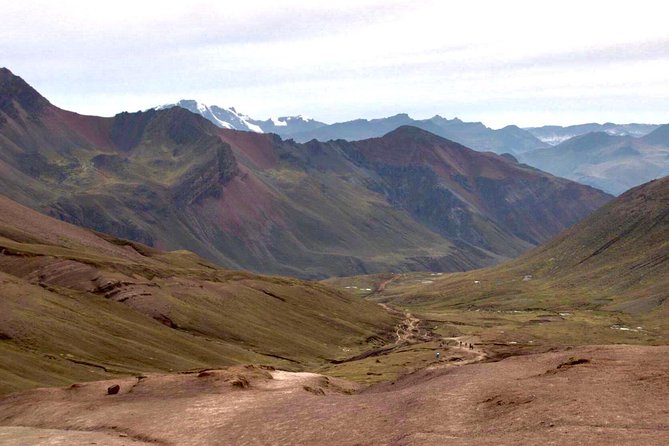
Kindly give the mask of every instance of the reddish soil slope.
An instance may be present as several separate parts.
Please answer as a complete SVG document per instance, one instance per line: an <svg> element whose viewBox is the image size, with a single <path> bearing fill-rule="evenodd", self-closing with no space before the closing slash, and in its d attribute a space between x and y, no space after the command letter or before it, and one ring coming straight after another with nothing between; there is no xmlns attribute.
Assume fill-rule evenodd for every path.
<svg viewBox="0 0 669 446"><path fill-rule="evenodd" d="M669 365L668 347L597 346L504 359L499 362L435 367L412 374L400 380L360 390L348 382L313 374L284 372L250 367L181 375L157 375L92 383L59 389L41 389L0 398L0 444L16 444L25 438L38 444L51 444L53 438L63 438L74 444L95 441L110 445L123 439L127 444L196 445L225 444L429 445L556 444L664 445L669 431L669 411L666 404L669 393L666 370ZM107 388L117 383L121 386L118 395L107 395Z"/></svg>

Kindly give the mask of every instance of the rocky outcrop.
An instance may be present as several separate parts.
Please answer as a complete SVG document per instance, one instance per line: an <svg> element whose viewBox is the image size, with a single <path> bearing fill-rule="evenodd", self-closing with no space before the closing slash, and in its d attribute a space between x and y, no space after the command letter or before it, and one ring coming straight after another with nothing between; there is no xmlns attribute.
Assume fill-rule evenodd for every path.
<svg viewBox="0 0 669 446"><path fill-rule="evenodd" d="M218 197L221 193L221 187L230 181L239 171L234 155L231 150L230 146L211 136L209 140L211 154L211 158L207 159L193 167L183 174L172 189L173 200L177 206L187 206L207 197Z"/></svg>

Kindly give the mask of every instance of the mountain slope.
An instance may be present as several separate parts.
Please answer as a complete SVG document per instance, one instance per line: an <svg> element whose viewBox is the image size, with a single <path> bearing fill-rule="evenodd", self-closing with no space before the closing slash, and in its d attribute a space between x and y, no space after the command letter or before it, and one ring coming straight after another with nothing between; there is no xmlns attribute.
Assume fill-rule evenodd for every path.
<svg viewBox="0 0 669 446"><path fill-rule="evenodd" d="M179 107L98 118L79 115L55 108L18 78L5 71L4 77L24 89L7 102L13 111L1 113L0 136L0 185L9 197L65 221L165 249L188 249L220 265L270 273L312 277L392 271L433 270L459 271L484 266L517 255L577 221L608 200L606 194L540 172L515 163L512 159L478 152L414 128L404 127L381 138L358 142L336 141L301 144L269 134L237 131L216 127L204 118ZM388 161L410 149L421 156ZM15 91L8 88L5 98Z"/></svg>
<svg viewBox="0 0 669 446"><path fill-rule="evenodd" d="M644 136L640 139L647 144L658 145L665 147L669 147L669 124L665 124L658 127L653 131Z"/></svg>
<svg viewBox="0 0 669 446"><path fill-rule="evenodd" d="M630 190L549 242L519 258L491 268L430 278L430 285L424 285L414 278L406 276L385 288L384 296L397 302L416 303L435 311L447 308L477 308L492 311L512 312L551 311L560 312L560 319L568 319L576 312L580 312L579 319L571 322L572 330L595 326L592 321L610 321L604 329L613 336L614 331L645 337L646 341L664 343L669 342L669 176ZM589 312L587 318L582 314Z"/></svg>
<svg viewBox="0 0 669 446"><path fill-rule="evenodd" d="M416 128L402 127L380 138L357 142L333 141L326 143L315 141L302 145L260 135L224 132L222 136L231 146L238 160L256 172L272 190L281 190L292 208L288 216L300 211L295 204L308 205L308 209L292 229L304 245L319 246L321 252L356 253L366 271L400 270L415 269L408 261L423 265L420 269L455 270L488 264L501 258L514 256L576 221L608 198L597 191L548 176L493 154L482 154ZM399 268L390 263L398 254L404 258ZM402 153L417 153L415 158L401 158ZM448 241L447 247L439 239Z"/></svg>
<svg viewBox="0 0 669 446"><path fill-rule="evenodd" d="M563 227L575 223L587 212L583 204L602 200L600 192L523 167L511 160L488 153L482 154L414 127L401 127L381 138L355 142L355 146L380 176L387 178L388 192L392 201L403 203L418 219L450 236L471 242L479 238L485 241L484 229L477 235L469 235L462 231L475 231L483 219L527 242L537 244L549 238ZM453 200L447 208L436 208L430 203ZM429 194L444 194L434 198ZM468 212L473 208L479 212ZM573 201L565 200L569 196Z"/></svg>
<svg viewBox="0 0 669 446"><path fill-rule="evenodd" d="M664 125L652 133L642 138L612 135L604 132L594 132L572 138L554 147L532 151L520 155L521 160L540 169L583 183L588 184L614 194L619 194L631 188L655 178L669 174L669 137L662 132Z"/></svg>
<svg viewBox="0 0 669 446"><path fill-rule="evenodd" d="M86 230L39 214L0 195L0 356L0 392L44 385L65 385L71 382L147 372L214 367L238 363L262 362L295 369L312 367L369 347L393 327L393 318L380 307L322 285L277 277L268 277L219 269L186 251L166 253L146 246Z"/></svg>

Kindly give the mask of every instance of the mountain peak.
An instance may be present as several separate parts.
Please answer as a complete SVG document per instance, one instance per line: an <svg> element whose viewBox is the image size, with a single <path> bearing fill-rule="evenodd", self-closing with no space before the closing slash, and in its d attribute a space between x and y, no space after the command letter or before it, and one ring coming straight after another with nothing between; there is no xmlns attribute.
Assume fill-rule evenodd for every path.
<svg viewBox="0 0 669 446"><path fill-rule="evenodd" d="M223 128L246 131L250 131L258 133L263 133L263 131L250 117L239 112L233 107L225 108L214 105L209 106L196 100L188 99L183 99L173 104L166 104L154 108L158 110L176 107L184 108L193 113L198 114L210 121L218 127Z"/></svg>
<svg viewBox="0 0 669 446"><path fill-rule="evenodd" d="M401 125L394 130L386 134L381 138L386 139L405 139L438 141L448 141L448 140L418 127L410 125Z"/></svg>
<svg viewBox="0 0 669 446"><path fill-rule="evenodd" d="M642 138L644 142L651 144L658 145L669 146L669 124L665 124L659 126L653 131Z"/></svg>
<svg viewBox="0 0 669 446"><path fill-rule="evenodd" d="M411 125L403 125L377 139L382 140L387 146L391 146L395 149L404 150L408 147L420 147L423 149L432 150L432 148L437 147L453 149L458 151L463 150L471 150L458 143L433 133L427 130Z"/></svg>
<svg viewBox="0 0 669 446"><path fill-rule="evenodd" d="M51 103L46 99L20 77L15 75L8 69L4 67L0 69L0 111L4 112L12 116L17 116L18 111L14 105L18 105L28 112L35 113L39 112Z"/></svg>
<svg viewBox="0 0 669 446"><path fill-rule="evenodd" d="M517 125L511 124L512 125L508 125L502 128L505 130L510 130L514 131L521 130Z"/></svg>

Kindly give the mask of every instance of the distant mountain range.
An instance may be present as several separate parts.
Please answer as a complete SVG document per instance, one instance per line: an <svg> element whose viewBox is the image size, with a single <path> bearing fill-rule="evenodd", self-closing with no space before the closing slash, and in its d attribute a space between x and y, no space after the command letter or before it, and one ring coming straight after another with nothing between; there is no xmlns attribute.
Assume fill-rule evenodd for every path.
<svg viewBox="0 0 669 446"><path fill-rule="evenodd" d="M205 105L192 100L182 100L177 103L156 107L162 109L179 106L203 116L221 128L276 134L283 138L303 142L315 140L324 142L334 140L355 141L382 136L402 126L413 126L480 151L490 151L500 154L508 153L525 163L556 175L599 188L609 193L619 194L632 187L669 173L669 160L666 156L666 145L669 139L655 133L655 142L637 139L657 130L660 125L650 124L636 124L592 123L569 126L547 126L522 129L512 125L497 130L491 129L479 122L464 122L456 118L447 119L437 115L430 119L416 120L405 114L370 120L360 119L338 123L328 124L299 116L264 120L255 120L230 108ZM605 136L586 136L597 133Z"/></svg>
<svg viewBox="0 0 669 446"><path fill-rule="evenodd" d="M651 124L638 124L634 123L628 124L621 124L607 123L603 124L593 123L582 124L569 126L560 126L550 125L538 127L523 128L546 144L557 145L571 138L594 132L603 132L610 135L640 137L645 135L656 129L659 125Z"/></svg>
<svg viewBox="0 0 669 446"><path fill-rule="evenodd" d="M184 100L177 103L155 108L160 109L179 106L201 115L221 128L276 134L299 142L341 140L354 141L381 136L405 125L417 127L479 151L490 151L500 154L509 153L521 161L550 173L599 188L609 193L617 195L632 187L669 173L669 159L666 148L669 144L669 138L666 133L656 132L663 127L653 124L599 124L593 123L563 127L559 126L546 126L522 129L516 126L509 126L496 130L491 129L478 122L464 122L456 118L451 120L438 116L423 120L415 120L405 113L379 119L359 119L330 125L317 121L300 117L285 117L260 121L239 113L233 108L225 109Z"/></svg>
<svg viewBox="0 0 669 446"><path fill-rule="evenodd" d="M593 132L571 138L554 147L527 152L519 155L519 159L542 170L585 184L591 185L613 194L618 195L631 188L648 181L669 174L669 125L655 126L655 130L642 137L623 136L602 132Z"/></svg>
<svg viewBox="0 0 669 446"><path fill-rule="evenodd" d="M562 231L612 198L595 189L552 176L518 163L513 158L478 152L415 127L402 126L381 137L354 142L339 141L298 143L275 135L224 129L181 107L119 114L111 118L84 116L55 107L20 78L5 69L0 70L0 188L4 194L17 201L65 221L164 249L188 249L223 266L277 274L317 277L387 271L434 270L446 271L472 269L513 257ZM212 115L222 111L208 107ZM237 113L241 121L252 122Z"/></svg>
<svg viewBox="0 0 669 446"><path fill-rule="evenodd" d="M233 108L223 108L216 106L208 106L193 100L183 100L173 104L164 105L154 108L158 110L178 106L203 116L219 127L238 130L277 134L285 139L292 139L298 142L305 142L315 139L322 142L341 139L348 141L353 141L381 136L403 125L414 126L480 151L491 151L499 154L506 153L519 154L533 149L550 147L530 133L513 125L496 130L487 127L479 122L464 122L457 118L447 119L437 115L429 119L415 120L405 113L378 119L360 119L332 124L328 124L299 116L263 120L256 120L239 113Z"/></svg>

